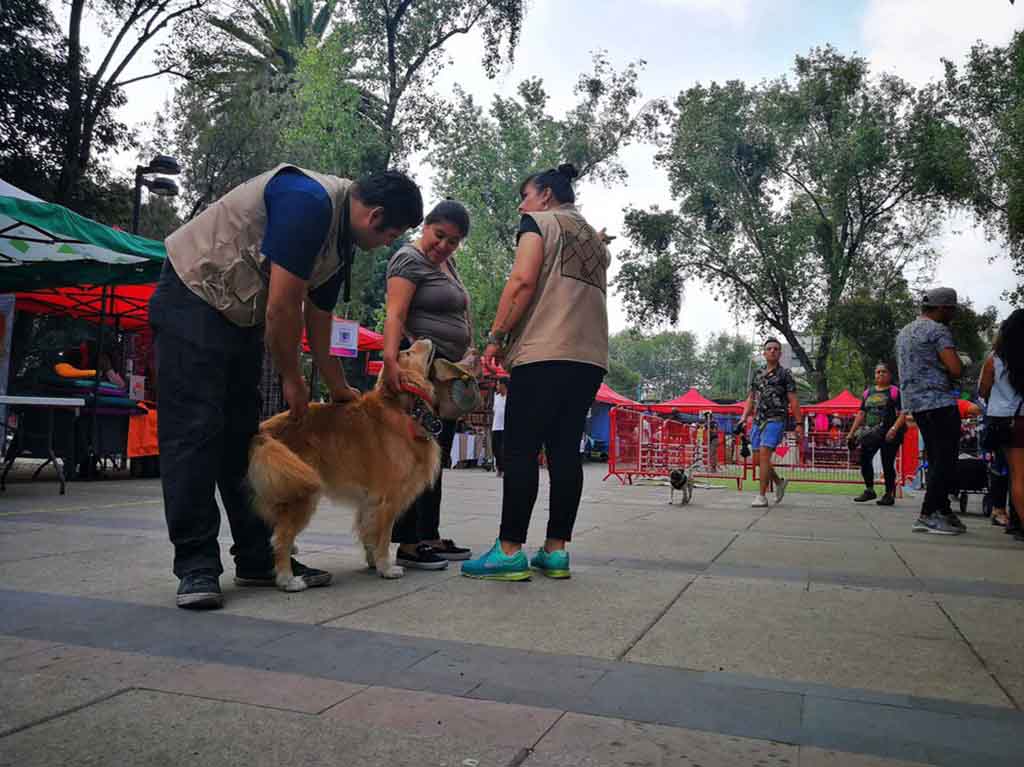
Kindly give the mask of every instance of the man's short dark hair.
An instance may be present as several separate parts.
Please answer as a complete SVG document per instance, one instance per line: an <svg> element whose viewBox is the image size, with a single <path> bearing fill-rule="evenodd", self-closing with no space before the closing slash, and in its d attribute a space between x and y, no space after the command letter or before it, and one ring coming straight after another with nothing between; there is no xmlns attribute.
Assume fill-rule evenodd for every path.
<svg viewBox="0 0 1024 767"><path fill-rule="evenodd" d="M768 345L773 343L778 345L781 351L782 346L781 342L777 338L773 337L769 337L763 342L762 349L766 348Z"/></svg>
<svg viewBox="0 0 1024 767"><path fill-rule="evenodd" d="M396 228L407 229L416 227L423 221L423 203L420 190L416 183L401 171L387 171L362 177L352 188L352 194L367 207L379 207L383 209L383 218L379 228L384 229Z"/></svg>

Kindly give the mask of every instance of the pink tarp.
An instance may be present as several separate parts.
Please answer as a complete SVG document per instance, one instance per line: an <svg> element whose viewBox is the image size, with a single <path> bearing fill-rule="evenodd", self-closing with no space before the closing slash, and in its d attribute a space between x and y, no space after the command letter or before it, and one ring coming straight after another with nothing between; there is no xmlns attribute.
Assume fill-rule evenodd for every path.
<svg viewBox="0 0 1024 767"><path fill-rule="evenodd" d="M619 394L602 382L595 398L596 402L610 405L614 407L620 407L639 408L643 406L640 404Z"/></svg>
<svg viewBox="0 0 1024 767"><path fill-rule="evenodd" d="M846 415L854 414L860 409L861 399L856 396L847 390L843 390L841 393L830 399L822 402L803 406L802 410L804 414L815 413Z"/></svg>
<svg viewBox="0 0 1024 767"><path fill-rule="evenodd" d="M724 404L717 403L705 397L695 388L692 388L684 394L671 400L650 407L653 411L661 413L669 413L675 410L684 413L698 413L706 411L724 414L733 413L738 414L742 412L743 403Z"/></svg>

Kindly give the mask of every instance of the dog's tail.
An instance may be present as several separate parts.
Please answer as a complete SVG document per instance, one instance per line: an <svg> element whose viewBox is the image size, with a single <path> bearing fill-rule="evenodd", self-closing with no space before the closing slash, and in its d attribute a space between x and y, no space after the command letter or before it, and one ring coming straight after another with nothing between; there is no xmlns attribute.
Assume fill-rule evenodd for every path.
<svg viewBox="0 0 1024 767"><path fill-rule="evenodd" d="M322 483L316 471L282 442L265 433L259 433L251 442L248 481L254 495L254 509L271 527L275 524L278 510L282 505L305 500L322 489Z"/></svg>

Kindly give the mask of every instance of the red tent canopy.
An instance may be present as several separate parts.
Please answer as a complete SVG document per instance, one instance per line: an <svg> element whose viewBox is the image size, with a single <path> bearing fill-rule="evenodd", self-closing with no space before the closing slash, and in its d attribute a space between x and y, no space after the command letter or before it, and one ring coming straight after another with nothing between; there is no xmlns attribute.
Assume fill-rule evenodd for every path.
<svg viewBox="0 0 1024 767"><path fill-rule="evenodd" d="M724 405L713 401L705 397L695 388L692 388L684 394L671 400L650 407L653 411L665 413L675 410L685 413L699 413L705 411L710 411L716 413L741 413L743 405L739 403Z"/></svg>
<svg viewBox="0 0 1024 767"><path fill-rule="evenodd" d="M16 293L16 310L37 314L60 315L83 319L97 324L103 314L104 324L112 327L116 324L123 331L137 331L148 327L148 302L155 288L153 284L140 285L121 285L108 287L105 311L101 311L103 288L98 286L77 286Z"/></svg>
<svg viewBox="0 0 1024 767"><path fill-rule="evenodd" d="M860 409L861 399L851 393L847 390L843 390L840 394L828 400L818 403L809 405L802 407L802 412L807 413L844 414L852 414Z"/></svg>
<svg viewBox="0 0 1024 767"><path fill-rule="evenodd" d="M16 293L16 308L21 311L38 314L66 315L96 323L100 320L103 288L98 286L76 286ZM138 331L148 326L148 303L155 289L155 284L139 285L121 285L108 287L105 317L105 324L113 327L116 319L119 329L126 331ZM383 349L383 335L360 326L358 346L360 351L378 351ZM303 347L306 352L310 349L303 334Z"/></svg>
<svg viewBox="0 0 1024 767"><path fill-rule="evenodd" d="M602 383L595 398L595 401L604 404L610 405L614 407L621 407L640 408L642 405L617 393L606 384Z"/></svg>

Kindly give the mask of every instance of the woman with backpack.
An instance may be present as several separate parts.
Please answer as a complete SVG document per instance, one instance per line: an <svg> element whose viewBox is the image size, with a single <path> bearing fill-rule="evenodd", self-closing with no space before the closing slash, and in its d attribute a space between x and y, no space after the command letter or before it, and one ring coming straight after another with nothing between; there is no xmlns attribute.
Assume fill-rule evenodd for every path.
<svg viewBox="0 0 1024 767"><path fill-rule="evenodd" d="M861 451L861 471L865 484L865 490L853 500L862 503L878 498L874 488L874 455L880 451L885 485L884 495L876 503L882 506L892 506L895 501L896 478L895 461L900 445L900 437L905 426L906 416L902 409L900 390L892 384L892 373L887 363L878 363L875 368L875 384L864 391L860 408L847 435L847 442L852 448L859 444Z"/></svg>

